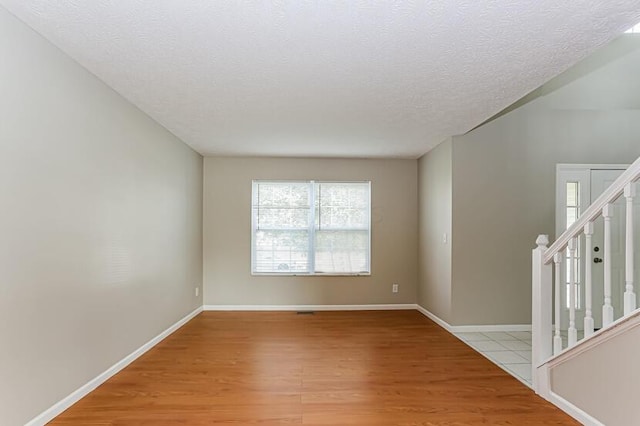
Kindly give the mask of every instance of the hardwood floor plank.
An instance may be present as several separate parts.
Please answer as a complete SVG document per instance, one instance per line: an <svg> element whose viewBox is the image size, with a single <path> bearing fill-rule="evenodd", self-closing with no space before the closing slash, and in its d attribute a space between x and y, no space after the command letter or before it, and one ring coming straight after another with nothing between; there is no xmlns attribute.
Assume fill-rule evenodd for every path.
<svg viewBox="0 0 640 426"><path fill-rule="evenodd" d="M570 425L579 424L537 396L528 388L416 311L363 311L357 312L320 312L313 315L297 315L291 312L204 312L54 420L49 424L98 426L111 425L201 425L220 424L243 425L476 425Z"/></svg>

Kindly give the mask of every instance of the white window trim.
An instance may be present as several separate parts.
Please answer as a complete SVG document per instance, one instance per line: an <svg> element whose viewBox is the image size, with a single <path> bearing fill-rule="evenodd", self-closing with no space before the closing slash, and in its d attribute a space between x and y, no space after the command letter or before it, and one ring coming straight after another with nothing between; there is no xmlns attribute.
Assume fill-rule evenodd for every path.
<svg viewBox="0 0 640 426"><path fill-rule="evenodd" d="M372 231L371 208L372 204L371 189L372 185L370 180L341 180L337 181L323 180L288 180L266 179L252 179L251 204L251 248L250 271L251 276L280 276L325 277L329 276L344 277L364 277L371 276L372 272L371 255L372 251L371 236ZM364 183L368 184L368 209L367 213L368 225L368 255L367 259L368 271L354 272L343 272L339 273L329 272L315 272L315 255L310 260L310 272L305 273L279 272L258 272L254 271L255 250L255 239L256 229L255 216L253 212L253 202L256 198L256 184L261 182L288 183ZM315 233L315 208L311 208L310 232ZM310 249L309 253L315 254L315 238L310 238ZM311 207L315 205L315 194L313 190L310 202Z"/></svg>

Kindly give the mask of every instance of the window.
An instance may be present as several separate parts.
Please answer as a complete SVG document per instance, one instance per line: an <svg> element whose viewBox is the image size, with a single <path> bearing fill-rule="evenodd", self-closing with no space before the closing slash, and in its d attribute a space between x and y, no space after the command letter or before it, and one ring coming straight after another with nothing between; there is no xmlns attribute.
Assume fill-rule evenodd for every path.
<svg viewBox="0 0 640 426"><path fill-rule="evenodd" d="M370 182L266 181L253 181L252 194L252 274L312 275L317 274L333 274L340 275L370 274Z"/></svg>
<svg viewBox="0 0 640 426"><path fill-rule="evenodd" d="M570 297L571 293L570 288L570 263L574 261L574 266L576 274L575 281L576 285L575 290L576 309L581 309L581 241L578 237L575 257L571 260L568 248L565 251L565 259L566 289L566 294L565 307L570 310ZM576 181L566 181L566 227L567 229L576 222L581 213L581 193L580 182Z"/></svg>

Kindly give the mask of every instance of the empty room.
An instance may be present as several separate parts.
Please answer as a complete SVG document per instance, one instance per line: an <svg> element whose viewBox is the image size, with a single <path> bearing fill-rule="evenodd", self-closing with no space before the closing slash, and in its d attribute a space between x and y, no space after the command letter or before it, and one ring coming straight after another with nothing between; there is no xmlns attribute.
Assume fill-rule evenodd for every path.
<svg viewBox="0 0 640 426"><path fill-rule="evenodd" d="M0 413L0 426L81 425L546 425L632 425L640 418L637 395L640 372L640 316L637 285L640 263L640 0L616 1L386 1L78 1L0 0Z"/></svg>

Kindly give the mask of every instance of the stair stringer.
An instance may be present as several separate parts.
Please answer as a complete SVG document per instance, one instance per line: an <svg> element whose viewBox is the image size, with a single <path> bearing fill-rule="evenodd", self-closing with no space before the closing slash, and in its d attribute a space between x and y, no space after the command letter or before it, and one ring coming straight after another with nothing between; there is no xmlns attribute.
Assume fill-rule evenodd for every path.
<svg viewBox="0 0 640 426"><path fill-rule="evenodd" d="M631 425L640 418L640 405L637 401L637 390L640 386L640 308L626 317L620 319L570 348L549 359L533 370L541 387L538 392L541 396L561 409L585 425L602 426ZM607 382L614 382L617 386L607 386Z"/></svg>

